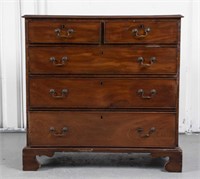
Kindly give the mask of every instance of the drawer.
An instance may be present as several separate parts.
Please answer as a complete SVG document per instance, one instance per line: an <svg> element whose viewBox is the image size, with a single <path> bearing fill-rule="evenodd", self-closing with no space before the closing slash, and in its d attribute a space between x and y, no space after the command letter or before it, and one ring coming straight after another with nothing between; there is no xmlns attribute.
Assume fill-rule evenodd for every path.
<svg viewBox="0 0 200 179"><path fill-rule="evenodd" d="M177 83L176 79L161 79L157 78L153 79L147 78L131 78L127 79L119 78L70 78L42 77L32 77L30 80L30 107L46 108L50 107L57 108L176 108Z"/></svg>
<svg viewBox="0 0 200 179"><path fill-rule="evenodd" d="M82 21L74 20L76 21L68 20L61 20L47 21L49 20L43 21L33 21L33 20L28 23L28 42L31 43L99 43L100 39L100 22L98 21L88 21L80 20Z"/></svg>
<svg viewBox="0 0 200 179"><path fill-rule="evenodd" d="M46 112L29 112L28 119L29 117L28 130L28 138L29 146L80 146L117 147L175 147L175 120L176 116L175 113L147 113L125 112L68 112L58 111L50 112L44 111Z"/></svg>
<svg viewBox="0 0 200 179"><path fill-rule="evenodd" d="M100 47L96 46L67 46L63 47L29 47L29 72L32 74L176 74L177 64L177 48L163 47L159 48L151 47L125 46L104 46Z"/></svg>
<svg viewBox="0 0 200 179"><path fill-rule="evenodd" d="M127 21L106 21L105 24L105 43L139 43L137 44L144 43L177 43L178 39L178 21L168 21L148 20L131 20Z"/></svg>

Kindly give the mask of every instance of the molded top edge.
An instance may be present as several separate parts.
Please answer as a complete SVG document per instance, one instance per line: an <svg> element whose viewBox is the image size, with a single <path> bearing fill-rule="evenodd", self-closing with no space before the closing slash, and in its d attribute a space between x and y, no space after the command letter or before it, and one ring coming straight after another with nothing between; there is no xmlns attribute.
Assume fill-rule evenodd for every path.
<svg viewBox="0 0 200 179"><path fill-rule="evenodd" d="M75 16L73 15L24 15L23 18L30 19L53 19L51 18L59 19L63 19L67 18L74 19L155 19L153 18L160 19L178 19L183 17L185 16L179 15L137 15L133 16L123 15L101 15L97 16L89 15L88 16L82 15L84 16L80 15Z"/></svg>

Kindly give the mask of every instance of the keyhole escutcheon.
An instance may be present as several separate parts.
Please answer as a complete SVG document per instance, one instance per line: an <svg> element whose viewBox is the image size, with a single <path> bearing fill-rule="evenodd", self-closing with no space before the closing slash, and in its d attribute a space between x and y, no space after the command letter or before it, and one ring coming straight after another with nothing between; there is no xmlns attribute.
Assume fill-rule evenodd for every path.
<svg viewBox="0 0 200 179"><path fill-rule="evenodd" d="M101 49L99 53L100 55L101 57L104 53L103 49L102 51Z"/></svg>

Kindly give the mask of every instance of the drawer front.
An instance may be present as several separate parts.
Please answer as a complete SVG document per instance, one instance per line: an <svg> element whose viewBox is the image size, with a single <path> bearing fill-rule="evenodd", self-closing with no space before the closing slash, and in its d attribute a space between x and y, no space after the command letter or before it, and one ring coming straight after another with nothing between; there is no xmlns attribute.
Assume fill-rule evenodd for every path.
<svg viewBox="0 0 200 179"><path fill-rule="evenodd" d="M123 112L61 112L55 112L29 112L28 135L29 146L79 146L118 147L175 147L175 113L145 113Z"/></svg>
<svg viewBox="0 0 200 179"><path fill-rule="evenodd" d="M100 39L100 22L98 21L81 21L75 20L77 21L63 20L55 20L53 21L30 21L28 25L28 42L31 43L99 43Z"/></svg>
<svg viewBox="0 0 200 179"><path fill-rule="evenodd" d="M131 20L127 21L106 21L105 24L105 43L139 43L137 44L144 43L177 43L178 37L178 21L164 21L144 20Z"/></svg>
<svg viewBox="0 0 200 179"><path fill-rule="evenodd" d="M59 108L65 107L63 108L175 108L176 106L177 83L176 79L158 79L131 78L127 79L107 78L70 78L66 79L62 78L47 78L49 77L39 78L40 77L30 79L30 107L39 107L46 108L50 107Z"/></svg>
<svg viewBox="0 0 200 179"><path fill-rule="evenodd" d="M150 47L118 46L105 46L101 47L95 46L69 46L65 47L29 47L29 69L30 73L35 74L101 74L175 74L177 67L177 60L176 48L154 48Z"/></svg>

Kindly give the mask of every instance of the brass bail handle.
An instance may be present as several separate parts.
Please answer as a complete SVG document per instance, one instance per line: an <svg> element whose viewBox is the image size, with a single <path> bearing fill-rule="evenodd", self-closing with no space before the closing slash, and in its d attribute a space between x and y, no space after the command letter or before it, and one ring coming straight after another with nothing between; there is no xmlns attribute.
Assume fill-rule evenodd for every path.
<svg viewBox="0 0 200 179"><path fill-rule="evenodd" d="M131 30L133 31L131 31L133 36L135 36L135 37L140 39L143 38L147 37L150 31L151 31L150 27L146 27L145 29L145 27L142 23L139 27L140 28L135 28ZM145 33L140 33L142 31Z"/></svg>
<svg viewBox="0 0 200 179"><path fill-rule="evenodd" d="M73 37L73 35L75 31L73 28L67 28L67 25L61 25L61 27L59 28L57 28L53 31L55 31L57 37L64 38L69 38Z"/></svg>
<svg viewBox="0 0 200 179"><path fill-rule="evenodd" d="M66 97L67 93L68 93L68 89L62 89L61 91L61 95L58 95L55 89L50 89L49 93L50 93L53 98L57 98L58 99Z"/></svg>
<svg viewBox="0 0 200 179"><path fill-rule="evenodd" d="M60 137L65 136L68 130L68 128L67 127L63 127L60 132L56 132L58 131L53 127L49 127L51 128L49 130L51 134L57 137Z"/></svg>
<svg viewBox="0 0 200 179"><path fill-rule="evenodd" d="M144 93L145 93L143 89L140 89L136 92L142 97L140 98L147 99L151 99L155 94L156 96L157 92L155 89L153 89L150 91L150 95L149 96L145 96Z"/></svg>
<svg viewBox="0 0 200 179"><path fill-rule="evenodd" d="M156 64L157 59L156 61L156 57L152 57L150 58L150 62L148 63L144 63L144 61L145 61L143 57L142 58L141 56L137 58L137 62L141 65L139 66L145 67L149 67L153 65L155 62Z"/></svg>
<svg viewBox="0 0 200 179"><path fill-rule="evenodd" d="M141 138L151 137L149 136L156 131L156 128L155 127L151 127L147 133L145 135L144 133L144 129L140 127L136 129L137 132Z"/></svg>
<svg viewBox="0 0 200 179"><path fill-rule="evenodd" d="M61 58L62 59L58 61L55 57L50 57L49 61L50 59L50 62L52 62L54 66L59 67L64 66L68 59L68 57L67 56L64 56Z"/></svg>

